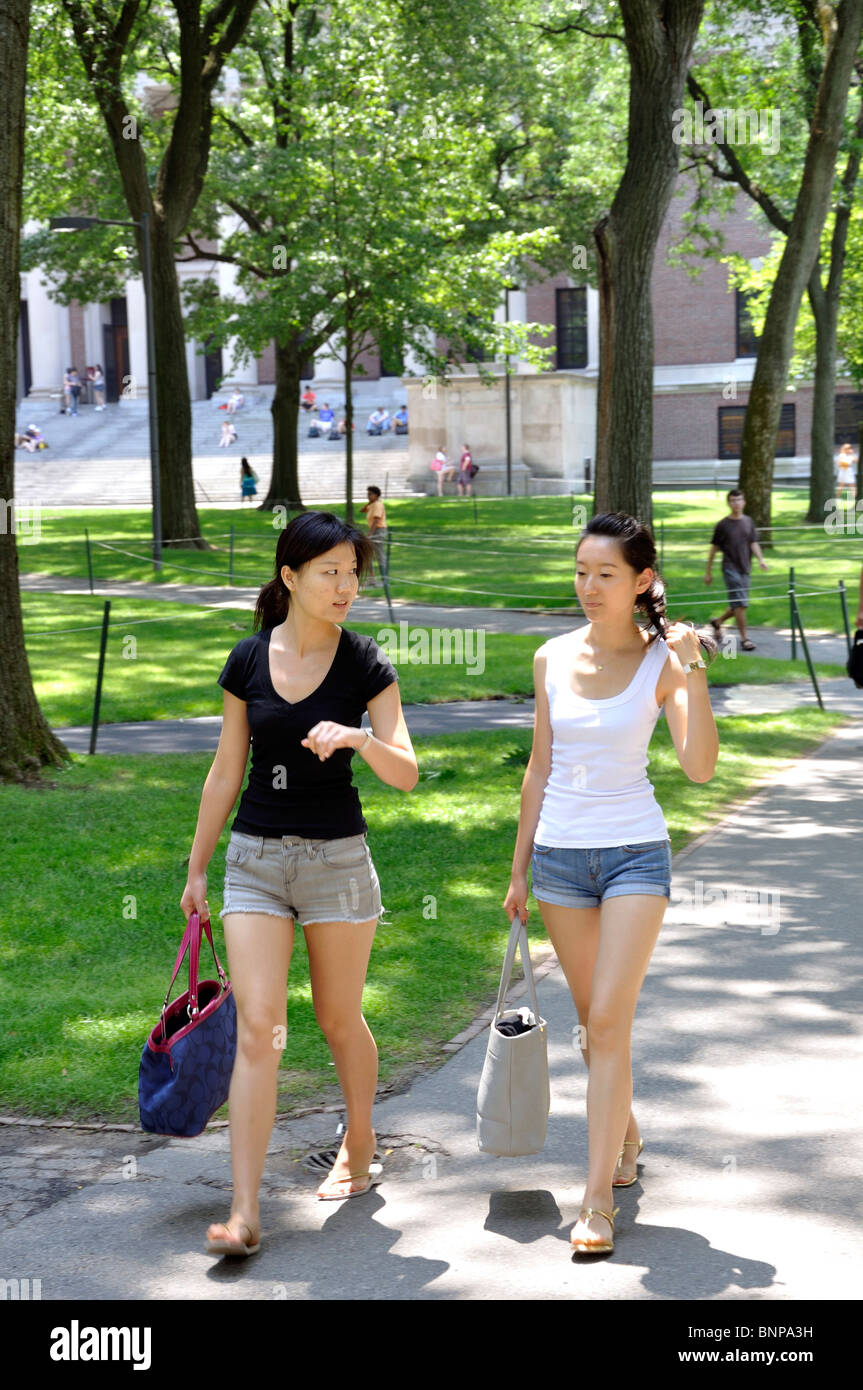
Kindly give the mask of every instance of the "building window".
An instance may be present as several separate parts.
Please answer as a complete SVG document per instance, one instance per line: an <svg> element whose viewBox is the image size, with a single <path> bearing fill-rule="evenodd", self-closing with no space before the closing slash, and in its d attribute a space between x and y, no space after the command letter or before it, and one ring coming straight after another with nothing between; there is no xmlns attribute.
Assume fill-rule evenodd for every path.
<svg viewBox="0 0 863 1390"><path fill-rule="evenodd" d="M845 443L851 443L857 448L859 441L859 427L863 420L863 394L847 392L835 395L835 443L837 447Z"/></svg>
<svg viewBox="0 0 863 1390"><path fill-rule="evenodd" d="M755 333L749 311L748 304L752 297L751 292L744 291L737 289L736 294L736 358L746 358L757 357L758 349L758 338Z"/></svg>
<svg viewBox="0 0 863 1390"><path fill-rule="evenodd" d="M723 459L740 459L746 406L735 406L718 408L718 458ZM796 453L795 404L782 404L775 451L775 457L793 457Z"/></svg>
<svg viewBox="0 0 863 1390"><path fill-rule="evenodd" d="M562 370L586 367L588 358L587 343L587 292L585 287L556 289L556 370Z"/></svg>

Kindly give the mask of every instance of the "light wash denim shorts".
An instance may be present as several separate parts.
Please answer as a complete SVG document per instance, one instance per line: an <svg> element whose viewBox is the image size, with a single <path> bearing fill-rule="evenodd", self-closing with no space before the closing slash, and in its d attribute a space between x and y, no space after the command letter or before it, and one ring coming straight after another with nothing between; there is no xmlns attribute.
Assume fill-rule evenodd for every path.
<svg viewBox="0 0 863 1390"><path fill-rule="evenodd" d="M594 907L607 898L640 894L670 897L671 871L670 840L662 840L612 847L590 848L557 848L534 844L531 860L532 891L536 900L566 907L583 908Z"/></svg>
<svg viewBox="0 0 863 1390"><path fill-rule="evenodd" d="M722 571L726 587L729 607L748 607L748 603L751 575L744 573L733 566L723 562Z"/></svg>
<svg viewBox="0 0 863 1390"><path fill-rule="evenodd" d="M299 836L258 836L232 830L227 848L222 917L232 912L255 913L293 918L300 927L316 922L365 922L379 917L383 911L380 887L364 834L331 839L309 839Z"/></svg>

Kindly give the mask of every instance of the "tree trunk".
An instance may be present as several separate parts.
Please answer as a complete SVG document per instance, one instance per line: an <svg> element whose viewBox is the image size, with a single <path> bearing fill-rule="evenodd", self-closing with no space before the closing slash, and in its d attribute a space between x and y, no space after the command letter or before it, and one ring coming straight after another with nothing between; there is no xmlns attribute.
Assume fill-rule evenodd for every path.
<svg viewBox="0 0 863 1390"><path fill-rule="evenodd" d="M809 299L815 323L816 341L811 438L810 494L807 522L823 523L826 513L825 504L836 495L834 462L836 361L837 356L838 296L825 291L821 282L820 258L814 266L808 287Z"/></svg>
<svg viewBox="0 0 863 1390"><path fill-rule="evenodd" d="M770 298L745 416L739 485L747 497L747 510L760 530L769 530L775 444L800 302L816 262L823 226L829 207L838 150L842 135L848 90L863 27L863 0L841 0L836 12L812 120L803 175L788 236ZM762 538L769 544L769 533Z"/></svg>
<svg viewBox="0 0 863 1390"><path fill-rule="evenodd" d="M25 132L25 88L30 21L30 0L4 0L0 8L0 143L0 510L0 649L3 666L3 680L0 695L0 781L38 781L42 765L62 766L69 756L65 746L53 736L36 700L26 652L20 600L17 548L13 509L17 502L18 520L34 534L40 509L14 494L14 444L20 290L19 252Z"/></svg>
<svg viewBox="0 0 863 1390"><path fill-rule="evenodd" d="M299 511L305 509L300 494L298 467L298 420L300 405L301 365L297 341L292 338L288 345L275 345L276 381L271 410L273 422L273 465L269 489L260 509L271 509L276 506L282 506L289 510Z"/></svg>
<svg viewBox="0 0 863 1390"><path fill-rule="evenodd" d="M806 521L822 523L825 515L825 504L835 493L834 453L835 437L835 386L840 292L847 255L847 236L860 166L863 137L863 99L861 99L855 124L854 137L844 171L831 240L829 271L826 289L822 286L820 257L816 261L808 286L809 297L816 328L816 354L812 433L809 510ZM858 75L863 76L859 61L856 65Z"/></svg>
<svg viewBox="0 0 863 1390"><path fill-rule="evenodd" d="M186 361L186 344L179 287L174 256L174 245L161 218L155 217L151 227L154 335L162 523L163 540L166 547L209 549L209 545L201 536L195 501L192 465L192 431L191 402Z"/></svg>
<svg viewBox="0 0 863 1390"><path fill-rule="evenodd" d="M679 146L673 138L674 112L681 108L686 75L704 7L703 0L663 0L620 0L630 64L627 164L610 210L594 230L599 264L600 328L600 361L598 387L595 511L622 510L650 525L652 521L652 430L654 358L651 283L656 246L674 188L679 162Z"/></svg>
<svg viewBox="0 0 863 1390"><path fill-rule="evenodd" d="M353 501L353 422L352 375L354 348L353 343L352 317L350 296L348 295L345 302L344 342L345 352L345 412L346 434L345 518L348 523L354 522Z"/></svg>

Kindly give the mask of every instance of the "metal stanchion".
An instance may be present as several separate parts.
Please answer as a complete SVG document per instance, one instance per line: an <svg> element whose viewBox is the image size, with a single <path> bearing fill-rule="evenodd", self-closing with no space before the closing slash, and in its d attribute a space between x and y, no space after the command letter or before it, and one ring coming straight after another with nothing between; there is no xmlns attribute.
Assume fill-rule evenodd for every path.
<svg viewBox="0 0 863 1390"><path fill-rule="evenodd" d="M229 552L229 574L228 581L229 585L233 585L234 579L234 553L235 531L234 525L232 523L230 527Z"/></svg>
<svg viewBox="0 0 863 1390"><path fill-rule="evenodd" d="M104 606L96 687L90 737L89 754L94 755L96 748L99 714L107 641L110 609L111 605L110 600L106 600Z"/></svg>
<svg viewBox="0 0 863 1390"><path fill-rule="evenodd" d="M797 603L796 596L792 593L792 603L797 624L799 628L802 645L810 676L820 709L824 711L824 706L810 654Z"/></svg>
<svg viewBox="0 0 863 1390"><path fill-rule="evenodd" d="M845 587L844 580L839 580L839 590L843 621L846 638L847 652L850 657L852 647L852 639L850 629L847 602L847 597Z"/></svg>
<svg viewBox="0 0 863 1390"><path fill-rule="evenodd" d="M86 550L90 590L91 595L94 594L94 579L92 557L88 528L85 528L85 532Z"/></svg>
<svg viewBox="0 0 863 1390"><path fill-rule="evenodd" d="M791 659L796 660L796 644L795 611L796 604L795 597L795 590L794 567L789 567L789 596L791 639Z"/></svg>

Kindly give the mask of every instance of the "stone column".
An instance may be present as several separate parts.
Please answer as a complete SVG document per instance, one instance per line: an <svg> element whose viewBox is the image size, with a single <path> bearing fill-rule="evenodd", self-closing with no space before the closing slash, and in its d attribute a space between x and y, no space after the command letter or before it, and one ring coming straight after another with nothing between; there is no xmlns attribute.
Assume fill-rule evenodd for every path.
<svg viewBox="0 0 863 1390"><path fill-rule="evenodd" d="M148 395L148 377L146 319L146 303L142 278L127 280L125 288L127 315L130 382L124 383L122 379L118 380L119 403L123 408L146 406Z"/></svg>
<svg viewBox="0 0 863 1390"><path fill-rule="evenodd" d="M39 271L35 269L22 275L22 297L27 299L29 328L32 384L28 399L45 399L62 394L63 371L69 365L68 356L70 351L69 310L50 298Z"/></svg>

